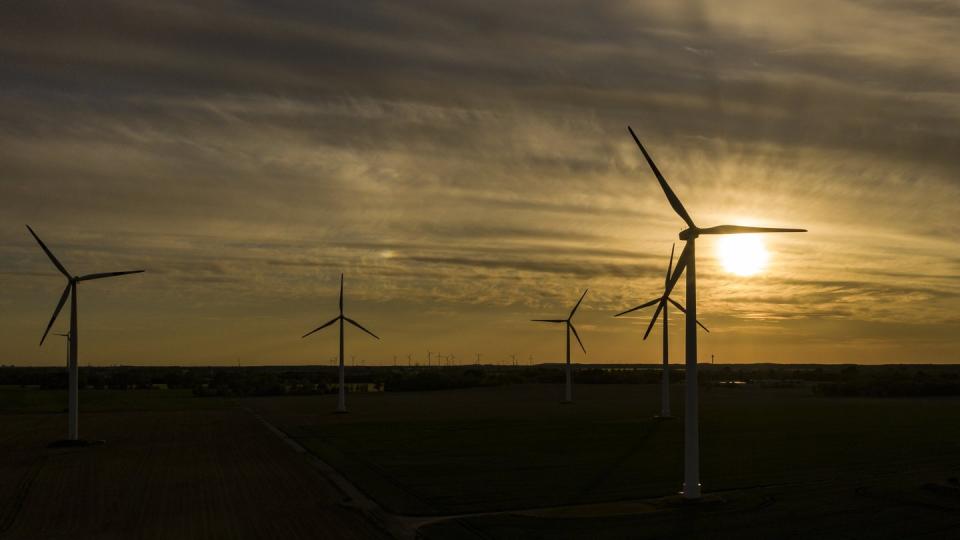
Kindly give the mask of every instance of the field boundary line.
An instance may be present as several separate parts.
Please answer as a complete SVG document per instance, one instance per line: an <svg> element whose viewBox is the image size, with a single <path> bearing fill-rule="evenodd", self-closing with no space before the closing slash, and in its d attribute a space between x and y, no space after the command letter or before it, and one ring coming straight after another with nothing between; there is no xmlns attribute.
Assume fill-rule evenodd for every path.
<svg viewBox="0 0 960 540"><path fill-rule="evenodd" d="M320 472L345 498L344 506L352 507L360 511L377 526L392 537L404 539L411 539L416 538L417 525L408 520L385 510L373 499L367 495L348 479L333 467L298 443L285 432L270 422L260 414L249 408L243 408L295 451L304 455L308 463Z"/></svg>

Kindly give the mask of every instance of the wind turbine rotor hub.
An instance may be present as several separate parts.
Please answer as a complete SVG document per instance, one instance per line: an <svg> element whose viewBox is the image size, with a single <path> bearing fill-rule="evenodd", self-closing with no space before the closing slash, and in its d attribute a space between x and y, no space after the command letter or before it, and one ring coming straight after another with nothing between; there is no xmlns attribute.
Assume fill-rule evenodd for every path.
<svg viewBox="0 0 960 540"><path fill-rule="evenodd" d="M689 228L684 230L679 233L679 239L684 241L688 241L688 240L697 238L700 234L700 230L695 228Z"/></svg>

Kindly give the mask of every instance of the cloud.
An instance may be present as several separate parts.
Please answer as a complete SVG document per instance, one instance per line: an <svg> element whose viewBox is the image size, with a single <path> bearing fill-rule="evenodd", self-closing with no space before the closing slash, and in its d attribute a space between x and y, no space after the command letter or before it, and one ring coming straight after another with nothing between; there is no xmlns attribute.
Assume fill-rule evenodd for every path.
<svg viewBox="0 0 960 540"><path fill-rule="evenodd" d="M807 235L767 240L774 258L766 277L741 282L721 272L707 241L699 251L704 312L729 315L728 325L778 320L782 351L801 328L825 319L854 333L872 324L927 320L940 325L937 354L960 352L949 329L958 305L955 201L960 200L956 125L960 115L954 5L943 2L816 2L804 6L742 0L722 5L699 2L420 2L414 7L381 2L101 2L83 6L45 1L10 4L0 24L0 216L0 282L16 309L31 307L54 274L21 226L31 222L71 268L147 267L144 279L117 285L116 309L148 303L162 321L182 321L181 303L202 306L203 316L230 322L230 313L268 313L276 322L304 312L346 272L359 305L401 316L411 330L429 327L418 309L482 312L488 323L563 303L589 285L592 310L617 310L659 290L667 252L681 227L624 129L632 124L698 223L805 226ZM15 355L36 359L12 334L0 334ZM614 341L603 354L620 355ZM5 315L11 329L22 323Z"/></svg>

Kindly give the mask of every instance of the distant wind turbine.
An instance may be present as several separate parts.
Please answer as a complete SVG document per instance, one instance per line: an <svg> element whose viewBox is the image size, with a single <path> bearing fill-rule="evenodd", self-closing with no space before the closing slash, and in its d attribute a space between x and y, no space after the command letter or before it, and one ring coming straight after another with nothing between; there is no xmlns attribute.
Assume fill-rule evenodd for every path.
<svg viewBox="0 0 960 540"><path fill-rule="evenodd" d="M55 335L60 336L65 338L67 344L66 353L66 367L69 371L70 351L70 336L69 332L65 333L55 333Z"/></svg>
<svg viewBox="0 0 960 540"><path fill-rule="evenodd" d="M628 130L635 141L659 183L670 205L689 227L679 233L679 239L685 241L685 245L678 260L672 276L667 284L665 295L669 295L682 273L686 270L686 286L685 357L685 392L686 396L684 429L685 453L683 497L687 499L699 499L701 494L699 467L699 435L698 412L697 367L697 343L696 268L695 241L698 236L705 234L728 234L794 232L806 232L806 229L753 227L749 226L723 225L706 228L697 227L677 196L670 187L632 129L628 125Z"/></svg>
<svg viewBox="0 0 960 540"><path fill-rule="evenodd" d="M343 274L341 274L339 301L339 315L331 320L302 336L304 338L334 323L339 321L339 388L337 408L335 412L340 413L346 413L345 392L344 348L344 320L370 335L379 340L380 338L368 330L352 319L343 315Z"/></svg>
<svg viewBox="0 0 960 540"><path fill-rule="evenodd" d="M572 379L570 359L570 333L572 331L584 353L587 353L572 322L572 318L588 291L587 288L582 295L571 311L569 315L566 319L534 319L532 322L565 323L566 327L566 381L565 398L564 403L572 403Z"/></svg>
<svg viewBox="0 0 960 540"><path fill-rule="evenodd" d="M72 276L52 253L34 231L27 225L28 230L54 265L67 278L67 284L61 296L52 316L40 341L41 346L69 296L71 300L70 315L68 377L68 441L78 441L78 343L77 286L79 282L124 275L145 272L140 270L87 274L80 276Z"/></svg>
<svg viewBox="0 0 960 540"><path fill-rule="evenodd" d="M667 302L671 303L682 312L687 313L682 306L667 295L666 290L671 276L674 253L674 247L672 247L666 275L663 295L648 302L614 315L617 317L657 304L658 308L645 333L643 339L646 340L656 321L657 313L662 312L663 339L662 348L661 406L660 418L672 418L670 408L670 393L669 386L670 382L669 367L668 309ZM710 331L697 320L698 325L708 332Z"/></svg>

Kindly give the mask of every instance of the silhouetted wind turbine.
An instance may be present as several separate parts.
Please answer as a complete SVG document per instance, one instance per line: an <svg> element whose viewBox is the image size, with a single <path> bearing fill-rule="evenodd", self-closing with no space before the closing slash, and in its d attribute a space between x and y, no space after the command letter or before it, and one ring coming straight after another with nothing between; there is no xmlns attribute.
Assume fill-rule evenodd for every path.
<svg viewBox="0 0 960 540"><path fill-rule="evenodd" d="M700 497L701 491L699 468L698 392L697 387L697 343L696 268L695 241L698 236L705 234L728 234L794 232L806 232L806 229L756 227L749 226L723 225L706 228L698 228L668 184L632 129L628 126L629 131L657 179L670 205L689 227L679 233L679 238L686 243L667 286L665 296L669 295L682 273L686 270L686 304L687 314L685 324L686 401L685 406L685 455L683 497L687 499L696 499Z"/></svg>
<svg viewBox="0 0 960 540"><path fill-rule="evenodd" d="M336 412L339 413L346 413L345 394L344 349L344 321L348 322L370 335L379 340L380 338L365 328L355 321L343 315L343 274L341 274L339 301L339 315L331 320L302 336L304 338L334 323L339 321L339 372L338 376L339 382L338 402Z"/></svg>
<svg viewBox="0 0 960 540"><path fill-rule="evenodd" d="M588 291L588 288L583 294L575 305L566 319L536 319L531 321L536 322L565 323L566 327L566 387L564 404L572 402L572 380L570 358L570 333L572 331L584 353L587 353L572 322L572 318Z"/></svg>
<svg viewBox="0 0 960 540"><path fill-rule="evenodd" d="M665 277L664 294L660 297L615 315L617 317L657 304L658 308L646 330L642 339L646 340L656 320L658 313L662 312L663 337L662 350L661 408L659 418L671 418L669 388L669 358L668 323L668 309L667 302L672 303L682 312L687 313L682 306L667 295L666 290L671 276L674 252L674 247L672 246L670 259ZM698 325L708 332L710 331L697 320Z"/></svg>
<svg viewBox="0 0 960 540"><path fill-rule="evenodd" d="M65 338L67 344L66 355L66 367L69 371L70 348L69 344L70 340L70 336L69 332L67 333L55 333L55 335L60 336Z"/></svg>
<svg viewBox="0 0 960 540"><path fill-rule="evenodd" d="M58 260L33 230L27 225L29 231L54 265L67 278L67 284L61 296L52 316L40 341L41 346L69 296L71 300L70 317L68 374L68 441L78 441L78 343L77 286L79 282L117 276L145 272L140 270L88 274L80 276L72 276Z"/></svg>

